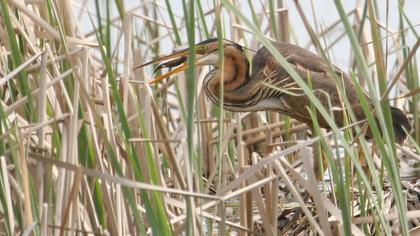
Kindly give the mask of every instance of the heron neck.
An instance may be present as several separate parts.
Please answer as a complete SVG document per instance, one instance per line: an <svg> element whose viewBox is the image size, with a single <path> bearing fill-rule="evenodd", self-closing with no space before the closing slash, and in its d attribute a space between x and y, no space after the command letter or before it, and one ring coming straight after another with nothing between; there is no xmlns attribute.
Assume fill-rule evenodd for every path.
<svg viewBox="0 0 420 236"><path fill-rule="evenodd" d="M215 95L219 101L220 95L220 89L221 81L223 81L223 93L224 101L232 103L239 103L245 100L250 96L244 96L247 94L239 93L236 91L249 83L249 63L247 57L242 53L231 53L225 52L224 62L224 66L222 68L216 68L207 79L205 88L206 87L208 94L216 100Z"/></svg>

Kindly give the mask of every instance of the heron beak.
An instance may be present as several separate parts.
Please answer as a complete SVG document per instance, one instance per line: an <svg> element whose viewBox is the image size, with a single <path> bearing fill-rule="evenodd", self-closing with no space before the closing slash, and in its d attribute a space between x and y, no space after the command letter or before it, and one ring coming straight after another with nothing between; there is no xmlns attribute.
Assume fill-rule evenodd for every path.
<svg viewBox="0 0 420 236"><path fill-rule="evenodd" d="M181 72L186 70L189 66L186 62L187 60L187 55L183 54L184 55L180 57L160 64L156 67L154 72L162 68L172 68L176 66L180 66L166 73L161 75L153 80L149 81L149 84L153 84L158 82L173 75ZM196 51L196 59L194 65L195 66L200 66L209 65L218 66L219 64L219 57L217 53L205 54L199 51Z"/></svg>
<svg viewBox="0 0 420 236"><path fill-rule="evenodd" d="M149 80L149 84L154 84L162 80L171 76L171 75L179 73L186 70L188 68L188 64L185 63L180 66L166 73L161 75L150 81ZM164 64L166 64L167 63L163 63L158 66L159 67ZM165 67L160 67L163 68ZM155 70L156 72L156 69Z"/></svg>
<svg viewBox="0 0 420 236"><path fill-rule="evenodd" d="M153 84L158 82L172 75L183 71L187 69L189 65L185 63L187 59L188 51L188 49L182 49L184 50L177 51L169 55L158 58L154 60L138 66L134 67L134 70L137 69L153 64L155 64L161 62L163 62L154 69L154 73L163 68L170 68L178 66L177 68L159 76L153 80L149 81L149 84Z"/></svg>

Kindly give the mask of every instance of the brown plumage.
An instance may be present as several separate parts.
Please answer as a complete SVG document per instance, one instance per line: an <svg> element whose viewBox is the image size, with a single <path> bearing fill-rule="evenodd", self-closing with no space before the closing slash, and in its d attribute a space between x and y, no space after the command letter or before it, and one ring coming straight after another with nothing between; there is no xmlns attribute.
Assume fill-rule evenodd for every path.
<svg viewBox="0 0 420 236"><path fill-rule="evenodd" d="M233 111L255 111L270 110L279 112L312 126L312 121L308 109L310 101L293 79L265 47L260 48L252 59L252 72L249 73L250 68L248 60L241 46L228 40L223 40L224 65L220 69L220 63L217 39L209 39L194 46L197 56L196 66L209 65L215 67L205 77L203 86L209 98L216 103L220 103L220 83L223 78L223 100L225 109ZM337 88L333 73L341 80L348 100L357 119L362 120L366 118L360 105L355 86L348 75L334 65L332 73L327 62L321 57L307 50L292 44L275 42L274 45L277 49L306 83L310 82L315 95L327 110L332 109L335 121L339 127L343 126L343 100ZM394 131L397 142L404 142L406 135L403 129L411 130L410 122L400 109L393 107L391 109ZM159 65L157 69L176 66L185 62L189 51L185 49L143 65L144 66L164 60L168 61ZM184 64L173 71L157 78L151 82L156 82L173 74L186 69L188 65ZM323 128L329 128L328 122L317 112L317 118L319 125ZM366 133L366 137L371 138L369 128Z"/></svg>

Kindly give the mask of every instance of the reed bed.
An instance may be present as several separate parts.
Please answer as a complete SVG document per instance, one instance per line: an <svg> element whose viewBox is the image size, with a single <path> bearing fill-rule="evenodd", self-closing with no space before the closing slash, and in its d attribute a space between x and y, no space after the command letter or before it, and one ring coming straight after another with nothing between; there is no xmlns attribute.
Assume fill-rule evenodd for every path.
<svg viewBox="0 0 420 236"><path fill-rule="evenodd" d="M0 0L0 228L1 235L397 235L420 235L420 194L419 169L420 153L418 49L419 45L418 24L408 13L405 1L356 1L349 7L338 0L330 2L330 12L337 17L327 23L319 12L319 1L280 0L242 1L237 0L193 1L40 1ZM288 117L271 112L233 113L211 103L203 92L201 81L209 69L189 67L188 71L156 85L147 84L154 76L152 66L133 71L134 67L178 48L187 47L210 37L227 38L256 51L263 44L291 74L312 102L310 110L317 110L331 122L331 131L320 130L315 118L312 129ZM335 56L346 54L346 69L360 89L364 88L373 99L379 128L368 111L367 122L357 124L349 111L347 127L336 127L328 109L323 108L310 89L272 46L272 40L289 41L316 52L334 63ZM404 145L394 144L389 105L404 109L414 128ZM360 134L369 122L375 137L368 141ZM322 159L325 163L314 170L313 164Z"/></svg>

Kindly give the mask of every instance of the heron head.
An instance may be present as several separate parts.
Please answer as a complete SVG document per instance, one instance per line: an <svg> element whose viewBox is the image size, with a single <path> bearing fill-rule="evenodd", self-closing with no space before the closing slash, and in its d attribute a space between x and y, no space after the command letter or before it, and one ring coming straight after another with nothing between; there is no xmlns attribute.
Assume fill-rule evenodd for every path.
<svg viewBox="0 0 420 236"><path fill-rule="evenodd" d="M152 84L160 81L172 75L186 70L190 66L187 64L189 52L189 48L176 51L169 55L164 56L136 67L134 69L140 68L151 64L160 63L155 69L154 73L163 68L175 68L167 73L165 73L149 82ZM197 66L201 66L208 65L216 67L220 67L220 61L219 42L217 38L211 38L194 45L195 57L196 59L194 65ZM224 55L226 55L226 52L239 53L243 53L242 46L231 41L224 39L222 41L222 46L224 51Z"/></svg>

